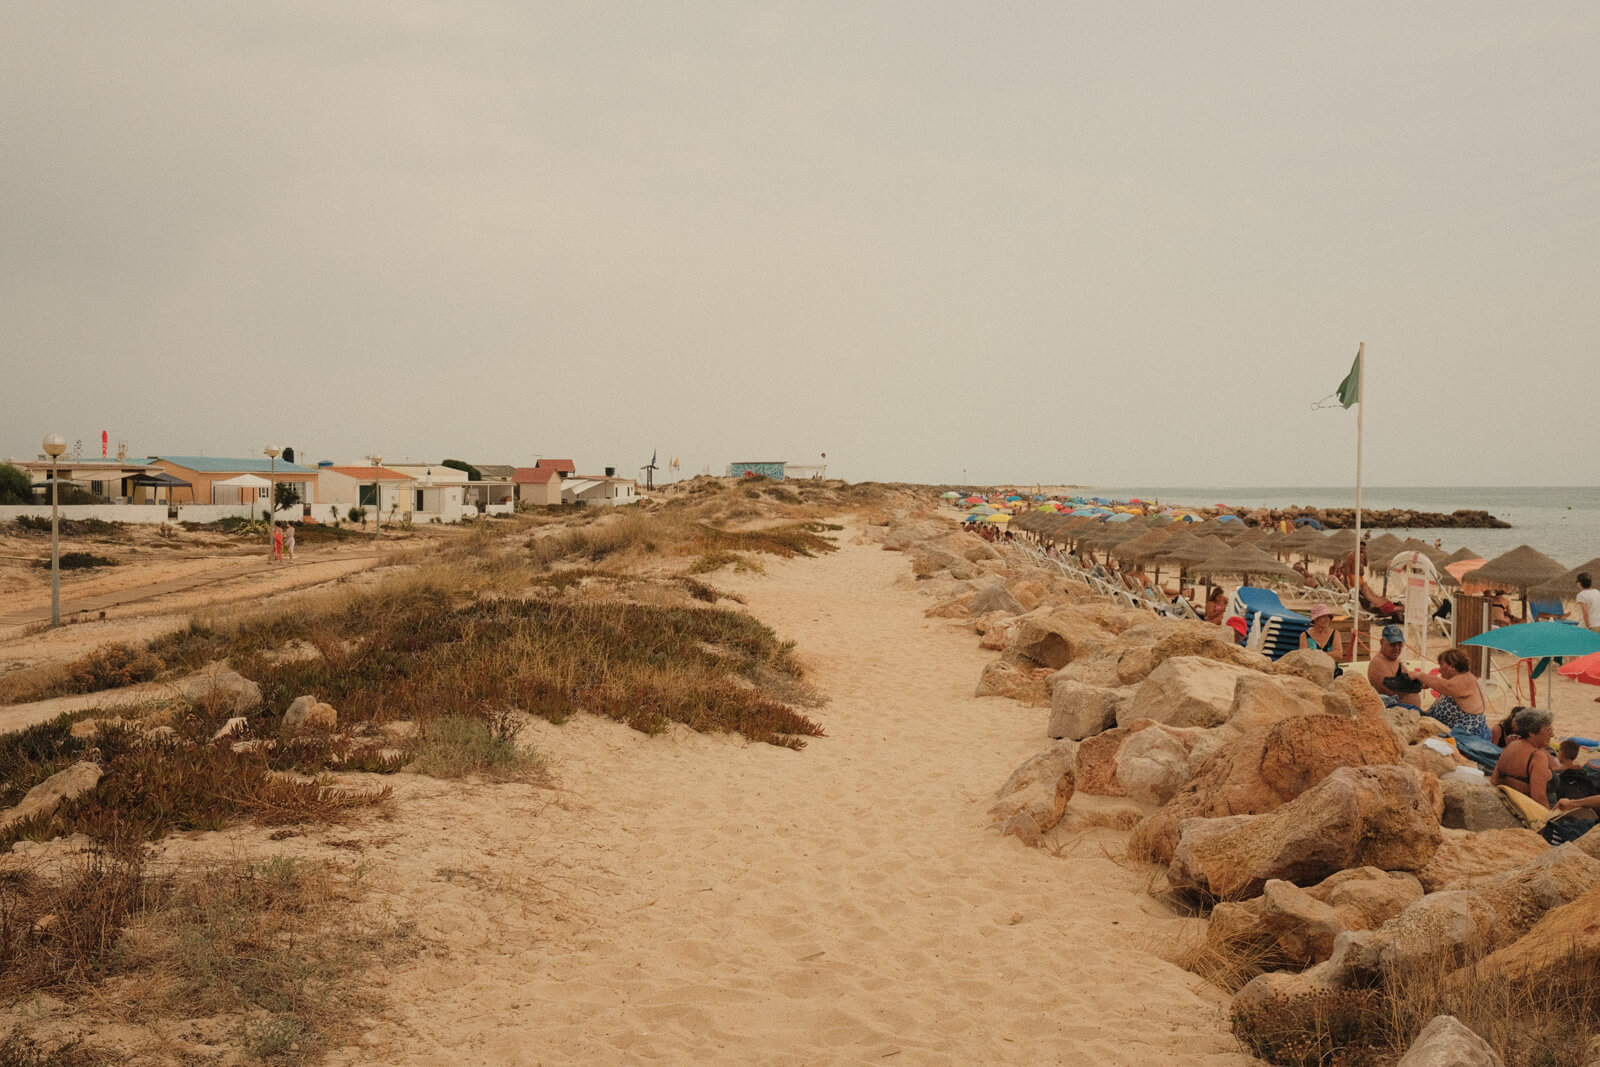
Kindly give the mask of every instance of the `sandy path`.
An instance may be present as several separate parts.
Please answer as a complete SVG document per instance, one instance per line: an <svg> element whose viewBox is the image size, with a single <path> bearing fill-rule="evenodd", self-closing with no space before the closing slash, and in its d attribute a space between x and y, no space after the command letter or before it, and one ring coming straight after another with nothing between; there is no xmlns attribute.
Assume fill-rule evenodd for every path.
<svg viewBox="0 0 1600 1067"><path fill-rule="evenodd" d="M797 644L828 704L817 713L830 733L800 753L682 731L652 739L596 718L539 728L534 742L557 762L559 794L518 786L465 786L397 775L397 821L374 827L369 851L396 914L414 919L435 950L386 976L394 1014L333 1062L414 1064L725 1063L1251 1064L1226 1032L1219 997L1151 951L1184 926L1140 893L1145 876L1112 863L1092 840L1063 857L1026 849L983 828L987 797L1016 764L1043 746L1043 711L969 696L988 654L948 623L925 621L902 555L849 543L827 558L768 564L766 577L724 578L749 598L751 610Z"/></svg>

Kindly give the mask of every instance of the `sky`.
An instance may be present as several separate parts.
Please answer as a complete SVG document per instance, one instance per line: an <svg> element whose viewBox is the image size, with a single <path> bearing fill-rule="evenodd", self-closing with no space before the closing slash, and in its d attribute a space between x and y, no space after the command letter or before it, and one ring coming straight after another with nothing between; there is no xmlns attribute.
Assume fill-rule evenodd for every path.
<svg viewBox="0 0 1600 1067"><path fill-rule="evenodd" d="M681 477L746 459L828 464L828 475L860 480L1225 486L1344 485L1354 480L1356 409L1319 409L1365 342L1364 479L1372 485L1592 485L1600 326L1600 4L1176 2L505 3L5 2L0 18L0 455L31 459L52 431L97 456L101 431L134 454L249 456L288 443L302 460L414 459L529 464L538 456L572 457L582 472L679 458Z"/></svg>

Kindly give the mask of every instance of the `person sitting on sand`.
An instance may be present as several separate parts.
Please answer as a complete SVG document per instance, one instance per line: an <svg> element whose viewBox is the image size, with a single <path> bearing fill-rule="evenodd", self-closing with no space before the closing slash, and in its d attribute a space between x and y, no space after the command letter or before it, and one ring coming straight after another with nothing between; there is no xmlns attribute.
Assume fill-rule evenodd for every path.
<svg viewBox="0 0 1600 1067"><path fill-rule="evenodd" d="M1140 563L1136 563L1123 571L1124 580L1136 592L1141 594L1153 584L1150 578Z"/></svg>
<svg viewBox="0 0 1600 1067"><path fill-rule="evenodd" d="M1215 587L1206 601L1204 620L1215 625L1223 625L1228 604L1228 595L1223 587Z"/></svg>
<svg viewBox="0 0 1600 1067"><path fill-rule="evenodd" d="M1580 751L1579 743L1573 739L1569 738L1564 740L1559 744L1557 752L1556 768L1558 772L1564 770L1583 770L1582 765L1577 762Z"/></svg>
<svg viewBox="0 0 1600 1067"><path fill-rule="evenodd" d="M1404 648L1404 633L1401 627L1391 624L1383 628L1377 648L1373 649L1368 669L1368 681L1380 696L1394 698L1400 696L1387 685L1387 681L1402 672L1400 658ZM1414 700L1414 695L1408 695Z"/></svg>
<svg viewBox="0 0 1600 1067"><path fill-rule="evenodd" d="M1325 604L1319 604L1311 609L1309 628L1300 635L1299 644L1300 649L1316 649L1327 653L1337 662L1341 660L1343 655L1343 645L1341 635L1334 631L1333 624L1334 612Z"/></svg>
<svg viewBox="0 0 1600 1067"><path fill-rule="evenodd" d="M1491 784L1508 786L1548 808L1551 803L1549 788L1552 777L1552 764L1548 747L1553 737L1553 716L1549 710L1521 706L1514 711L1515 734L1504 748L1490 777Z"/></svg>
<svg viewBox="0 0 1600 1067"><path fill-rule="evenodd" d="M1453 730L1464 730L1490 741L1490 731L1485 718L1486 700L1478 679L1470 673L1470 663L1465 653L1459 648L1450 648L1440 653L1438 673L1424 682L1439 695L1426 713Z"/></svg>
<svg viewBox="0 0 1600 1067"><path fill-rule="evenodd" d="M1249 625L1243 617L1234 614L1226 620L1225 626L1233 632L1235 645L1244 646L1248 643Z"/></svg>

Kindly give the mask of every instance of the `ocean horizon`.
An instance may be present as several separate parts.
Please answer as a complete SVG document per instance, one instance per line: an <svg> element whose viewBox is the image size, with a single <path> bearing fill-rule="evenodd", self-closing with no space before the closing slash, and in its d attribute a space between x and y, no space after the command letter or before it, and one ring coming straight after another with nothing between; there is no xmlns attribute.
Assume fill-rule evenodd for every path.
<svg viewBox="0 0 1600 1067"><path fill-rule="evenodd" d="M1414 536L1430 542L1441 538L1447 551L1466 546L1487 559L1526 543L1571 568L1600 556L1600 486L1363 486L1362 510L1406 509L1447 513L1462 509L1481 510L1511 524L1509 529L1473 529L1420 527L1392 528L1396 536ZM1193 507L1209 507L1223 504L1234 507L1354 507L1354 486L1336 487L1144 486L1095 486L1081 490L1086 495L1133 497Z"/></svg>

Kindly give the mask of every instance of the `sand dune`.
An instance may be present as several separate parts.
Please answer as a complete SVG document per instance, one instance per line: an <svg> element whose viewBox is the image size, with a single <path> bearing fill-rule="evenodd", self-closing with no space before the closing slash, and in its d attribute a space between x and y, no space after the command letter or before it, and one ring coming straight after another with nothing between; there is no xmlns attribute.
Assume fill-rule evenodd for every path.
<svg viewBox="0 0 1600 1067"><path fill-rule="evenodd" d="M902 555L848 542L831 557L767 564L767 575L722 578L748 598L752 612L798 643L800 655L831 702L817 713L829 732L800 752L680 731L653 739L597 718L529 731L554 761L561 789L452 785L397 775L398 819L364 830L386 906L414 921L429 950L385 975L391 1015L332 1062L413 1064L746 1063L1251 1063L1227 1032L1219 995L1154 953L1184 928L1142 892L1145 875L1112 862L1121 835L1090 832L1067 857L1025 848L984 828L988 797L1014 766L1043 746L1043 711L969 696L987 655L950 623L926 621Z"/></svg>

